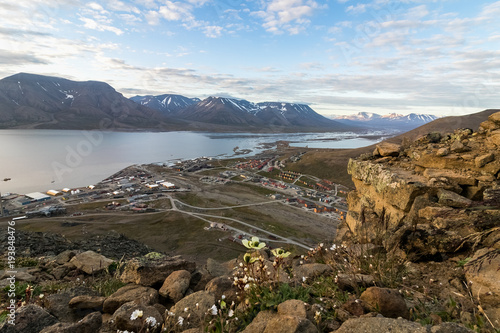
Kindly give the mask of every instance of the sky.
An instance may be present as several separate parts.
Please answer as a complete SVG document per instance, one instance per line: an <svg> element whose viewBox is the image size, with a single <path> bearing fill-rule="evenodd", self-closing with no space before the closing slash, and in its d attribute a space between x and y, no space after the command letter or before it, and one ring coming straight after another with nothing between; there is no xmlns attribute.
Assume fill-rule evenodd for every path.
<svg viewBox="0 0 500 333"><path fill-rule="evenodd" d="M79 81L94 80L107 82L125 96L173 93L191 97L225 96L254 102L277 101L309 104L315 110L323 115L350 114L359 112L392 113L423 113L441 116L466 114L500 106L500 1L464 0L364 0L106 0L1 0L0 5L0 79L21 72L56 76Z"/></svg>

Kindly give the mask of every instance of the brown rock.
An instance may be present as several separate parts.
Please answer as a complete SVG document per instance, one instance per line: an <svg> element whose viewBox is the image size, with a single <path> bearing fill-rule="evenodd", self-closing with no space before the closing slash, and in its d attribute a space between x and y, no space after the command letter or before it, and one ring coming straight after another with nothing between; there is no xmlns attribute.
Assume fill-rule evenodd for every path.
<svg viewBox="0 0 500 333"><path fill-rule="evenodd" d="M76 251L72 250L67 250L60 253L56 256L55 261L57 264L62 265L68 262L76 255Z"/></svg>
<svg viewBox="0 0 500 333"><path fill-rule="evenodd" d="M94 274L106 270L113 261L114 260L109 259L104 256L97 253L93 251L87 251L76 255L72 258L70 262L74 264L78 270L79 269L87 274Z"/></svg>
<svg viewBox="0 0 500 333"><path fill-rule="evenodd" d="M363 306L363 301L359 300L350 300L348 301L342 305L342 309L346 310L347 311L351 314L358 317L363 315L365 314L365 310Z"/></svg>
<svg viewBox="0 0 500 333"><path fill-rule="evenodd" d="M84 317L82 320L74 323L58 323L42 330L40 333L93 333L98 332L101 327L102 323L102 316L100 312L94 312Z"/></svg>
<svg viewBox="0 0 500 333"><path fill-rule="evenodd" d="M450 150L455 153L462 153L470 150L471 149L458 140L455 140L450 147Z"/></svg>
<svg viewBox="0 0 500 333"><path fill-rule="evenodd" d="M270 320L276 317L279 317L279 315L271 311L260 311L254 319L245 329L242 333L263 333L266 328L267 325Z"/></svg>
<svg viewBox="0 0 500 333"><path fill-rule="evenodd" d="M492 146L499 147L500 145L500 133L495 133L488 137L487 142Z"/></svg>
<svg viewBox="0 0 500 333"><path fill-rule="evenodd" d="M196 267L194 262L189 262L177 256L178 257L164 257L157 259L151 259L141 258L141 260L137 259L133 259L128 262L123 273L120 278L124 283L133 283L148 286L160 287L168 276L174 271L185 270L191 273L194 272Z"/></svg>
<svg viewBox="0 0 500 333"><path fill-rule="evenodd" d="M448 148L444 147L445 148L441 148L436 151L436 156L441 157L443 157L449 155L450 151Z"/></svg>
<svg viewBox="0 0 500 333"><path fill-rule="evenodd" d="M500 250L492 248L485 248L477 251L469 262L465 265L465 270L467 281L472 281L471 290L475 298L479 297L481 304L485 307L500 307Z"/></svg>
<svg viewBox="0 0 500 333"><path fill-rule="evenodd" d="M164 321L163 316L159 313L155 307L135 303L137 302L128 302L119 307L113 315L112 319L117 330L126 330L136 332L145 331L145 327L149 328L151 332L159 331ZM142 312L139 317L131 315L138 312Z"/></svg>
<svg viewBox="0 0 500 333"><path fill-rule="evenodd" d="M212 306L216 303L214 295L208 292L204 291L200 291L189 295L185 297L174 305L170 310L175 318L181 317L185 318L190 317L189 324L186 320L184 323L184 327L187 329L199 326L200 320L204 319L207 312Z"/></svg>
<svg viewBox="0 0 500 333"><path fill-rule="evenodd" d="M140 304L151 305L158 302L159 298L158 292L152 288L133 284L129 284L119 289L105 300L103 304L103 311L107 313L113 313L122 305L131 301L135 301Z"/></svg>
<svg viewBox="0 0 500 333"><path fill-rule="evenodd" d="M212 293L218 301L223 298L221 297L224 296L226 300L226 303L230 303L237 300L237 289L233 285L233 281L226 276L221 276L215 278L208 282L205 288L206 291Z"/></svg>
<svg viewBox="0 0 500 333"><path fill-rule="evenodd" d="M480 124L479 129L481 131L485 131L497 129L499 126L494 123L494 122L487 120Z"/></svg>
<svg viewBox="0 0 500 333"><path fill-rule="evenodd" d="M305 303L302 301L293 299L284 302L278 305L278 314L282 315L293 316L305 319L307 311Z"/></svg>
<svg viewBox="0 0 500 333"><path fill-rule="evenodd" d="M401 147L400 145L386 142L383 142L376 145L376 148L378 152L378 154L384 157L387 156L399 156L400 150L401 152Z"/></svg>
<svg viewBox="0 0 500 333"><path fill-rule="evenodd" d="M403 297L397 290L377 287L371 287L362 293L360 299L365 302L369 310L378 312L386 317L395 318L402 317L408 319L409 317L409 312Z"/></svg>
<svg viewBox="0 0 500 333"><path fill-rule="evenodd" d="M97 309L102 308L104 302L106 298L104 297L97 296L81 295L82 296L77 296L71 299L68 304L70 308L75 309Z"/></svg>
<svg viewBox="0 0 500 333"><path fill-rule="evenodd" d="M279 315L281 316L271 318L267 324L264 333L317 333L318 331L316 327L312 322L307 319L302 318L293 316L287 316Z"/></svg>
<svg viewBox="0 0 500 333"><path fill-rule="evenodd" d="M490 162L492 162L494 159L494 155L493 153L489 153L476 157L475 160L475 164L477 168L481 168Z"/></svg>
<svg viewBox="0 0 500 333"><path fill-rule="evenodd" d="M500 127L500 112L497 112L492 114L488 117L488 121L490 121L496 124Z"/></svg>
<svg viewBox="0 0 500 333"><path fill-rule="evenodd" d="M441 169L427 168L423 173L424 176L428 178L434 178L438 179L441 178L445 178L450 180L458 184L463 185L472 185L472 186L476 185L476 179L465 173L458 171L446 169Z"/></svg>
<svg viewBox="0 0 500 333"><path fill-rule="evenodd" d="M343 323L341 327L335 333L357 333L380 332L403 333L427 333L427 329L419 324L402 319L381 318L377 317L373 317L369 318L358 318L350 319Z"/></svg>
<svg viewBox="0 0 500 333"><path fill-rule="evenodd" d="M464 197L454 192L449 191L442 189L441 188L438 192L438 200L439 204L441 204L445 206L457 208L465 208L470 206L472 202L471 200Z"/></svg>
<svg viewBox="0 0 500 333"><path fill-rule="evenodd" d="M159 291L159 294L165 298L169 298L176 302L183 298L184 295L189 286L191 277L191 273L185 270L181 270L172 272L165 280L162 286Z"/></svg>

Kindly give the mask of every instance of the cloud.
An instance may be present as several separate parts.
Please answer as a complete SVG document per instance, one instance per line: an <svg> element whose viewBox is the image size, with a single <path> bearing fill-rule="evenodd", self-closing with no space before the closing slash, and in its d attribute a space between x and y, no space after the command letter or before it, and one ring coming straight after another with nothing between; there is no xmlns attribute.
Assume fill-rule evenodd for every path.
<svg viewBox="0 0 500 333"><path fill-rule="evenodd" d="M366 12L367 6L366 4L358 4L355 6L351 5L346 8L346 12L351 12L355 14L360 14Z"/></svg>
<svg viewBox="0 0 500 333"><path fill-rule="evenodd" d="M217 26L205 26L203 29L206 36L210 38L215 38L220 37L223 27Z"/></svg>
<svg viewBox="0 0 500 333"><path fill-rule="evenodd" d="M159 10L159 14L165 19L171 21L179 21L181 20L186 21L193 20L194 18L191 12L193 8L193 6L189 4L181 2L171 2L173 1L165 1L163 6L161 6Z"/></svg>
<svg viewBox="0 0 500 333"><path fill-rule="evenodd" d="M36 64L38 65L43 64L45 65L50 63L48 60L42 59L33 54L28 54L24 52L13 52L9 50L4 50L0 49L0 63L4 65L15 65Z"/></svg>
<svg viewBox="0 0 500 333"><path fill-rule="evenodd" d="M283 33L283 31L287 31L290 34L297 34L303 30L311 21L307 18L312 16L316 10L327 8L324 6L319 5L316 1L310 0L270 0L263 10L253 12L252 15L263 19L264 23L261 25L268 31L277 34Z"/></svg>
<svg viewBox="0 0 500 333"><path fill-rule="evenodd" d="M83 17L80 17L80 20L84 23L84 27L88 29L100 31L109 31L115 33L116 35L120 35L124 33L123 32L122 30L113 26L108 25L100 23L92 19Z"/></svg>

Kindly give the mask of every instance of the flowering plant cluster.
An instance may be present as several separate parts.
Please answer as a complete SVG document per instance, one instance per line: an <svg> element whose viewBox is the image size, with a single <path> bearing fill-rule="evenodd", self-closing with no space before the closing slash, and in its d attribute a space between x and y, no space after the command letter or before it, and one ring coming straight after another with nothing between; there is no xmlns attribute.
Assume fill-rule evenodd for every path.
<svg viewBox="0 0 500 333"><path fill-rule="evenodd" d="M218 301L218 304L213 304L212 307L207 310L207 314L206 321L207 325L206 331L209 332L219 333L226 332L231 332L235 331L238 325L238 317L235 316L235 305L234 301L228 306L225 300L225 296L222 294L222 299Z"/></svg>
<svg viewBox="0 0 500 333"><path fill-rule="evenodd" d="M258 288L267 285L271 285L279 282L279 275L284 265L286 259L291 253L279 248L271 250L271 252L274 257L272 264L264 258L262 254L258 251L267 249L267 245L263 242L260 242L259 237L252 237L251 240L243 240L242 244L250 250L243 255L243 260L239 265L239 269L235 274L233 284L244 293L248 293L251 288Z"/></svg>

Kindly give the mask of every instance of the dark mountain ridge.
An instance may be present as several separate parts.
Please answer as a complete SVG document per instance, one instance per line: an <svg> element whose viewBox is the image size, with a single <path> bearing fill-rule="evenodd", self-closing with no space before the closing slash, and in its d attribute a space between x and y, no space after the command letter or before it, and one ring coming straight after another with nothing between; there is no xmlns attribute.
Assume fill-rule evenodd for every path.
<svg viewBox="0 0 500 333"><path fill-rule="evenodd" d="M122 130L145 129L160 129L171 128L175 125L179 126L183 123L164 116L157 111L140 105L126 98L107 83L94 81L77 82L61 78L21 73L0 80L0 127L5 128L19 127L38 128L71 129L115 129Z"/></svg>

